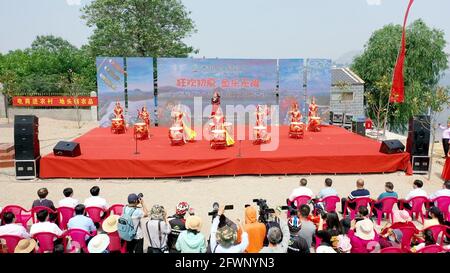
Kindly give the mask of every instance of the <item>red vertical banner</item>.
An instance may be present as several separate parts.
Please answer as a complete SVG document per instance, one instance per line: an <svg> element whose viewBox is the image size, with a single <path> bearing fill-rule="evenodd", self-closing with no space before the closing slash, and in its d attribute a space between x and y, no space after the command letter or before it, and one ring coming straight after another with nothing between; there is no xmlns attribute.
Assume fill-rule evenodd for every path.
<svg viewBox="0 0 450 273"><path fill-rule="evenodd" d="M393 79L389 102L393 103L403 103L405 94L404 93L404 63L406 52L406 25L409 12L414 0L410 0L408 6L404 19L402 34L401 42L401 46L398 57L397 62L394 69Z"/></svg>

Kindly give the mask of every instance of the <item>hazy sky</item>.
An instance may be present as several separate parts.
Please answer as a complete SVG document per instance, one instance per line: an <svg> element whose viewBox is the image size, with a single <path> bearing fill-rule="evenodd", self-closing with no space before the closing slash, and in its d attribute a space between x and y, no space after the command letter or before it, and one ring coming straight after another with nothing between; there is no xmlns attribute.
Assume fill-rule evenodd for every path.
<svg viewBox="0 0 450 273"><path fill-rule="evenodd" d="M201 51L197 56L233 58L289 58L300 57L337 58L350 51L361 50L373 31L389 23L401 24L408 0L181 0L192 13L191 16L199 31L185 41ZM80 18L80 7L91 0L0 0L0 52L4 53L13 49L28 47L36 35L52 34L63 37L78 47L86 43L91 31ZM428 24L445 31L447 41L450 41L450 21L448 14L450 7L450 0L416 0L412 8L409 22L420 17ZM450 53L450 46L446 49Z"/></svg>

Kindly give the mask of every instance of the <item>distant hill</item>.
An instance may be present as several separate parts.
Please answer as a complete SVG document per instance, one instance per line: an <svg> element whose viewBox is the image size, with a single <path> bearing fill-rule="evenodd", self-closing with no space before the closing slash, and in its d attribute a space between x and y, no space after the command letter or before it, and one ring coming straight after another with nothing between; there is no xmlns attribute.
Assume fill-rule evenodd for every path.
<svg viewBox="0 0 450 273"><path fill-rule="evenodd" d="M338 67L346 67L350 66L353 61L354 58L359 55L364 51L360 50L354 50L343 54L339 57L337 59L333 60L333 65L337 66Z"/></svg>

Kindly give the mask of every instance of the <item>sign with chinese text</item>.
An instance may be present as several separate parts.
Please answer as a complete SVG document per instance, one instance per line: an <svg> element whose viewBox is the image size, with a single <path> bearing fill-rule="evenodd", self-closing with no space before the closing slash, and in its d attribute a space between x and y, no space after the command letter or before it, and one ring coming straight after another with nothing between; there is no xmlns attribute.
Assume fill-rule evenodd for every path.
<svg viewBox="0 0 450 273"><path fill-rule="evenodd" d="M84 107L97 106L98 102L97 97L77 96L79 97L67 96L14 96L12 102L13 100L13 106L20 107L76 107L74 106Z"/></svg>

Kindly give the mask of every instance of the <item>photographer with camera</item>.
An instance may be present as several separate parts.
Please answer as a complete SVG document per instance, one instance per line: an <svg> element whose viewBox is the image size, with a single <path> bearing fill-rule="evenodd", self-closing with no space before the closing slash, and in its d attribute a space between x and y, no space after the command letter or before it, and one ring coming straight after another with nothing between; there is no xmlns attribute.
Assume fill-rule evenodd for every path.
<svg viewBox="0 0 450 273"><path fill-rule="evenodd" d="M164 207L160 205L154 205L151 210L150 215L150 220L145 224L146 232L146 238L150 244L147 249L147 253L169 253L169 248L167 244L168 240L168 236L171 232L171 227L167 219L167 215L166 211Z"/></svg>
<svg viewBox="0 0 450 273"><path fill-rule="evenodd" d="M252 206L245 207L245 228L248 234L249 240L249 244L245 252L252 253L258 253L262 249L264 245L264 241L266 237L266 225L258 220L257 216L257 212L256 208Z"/></svg>
<svg viewBox="0 0 450 273"><path fill-rule="evenodd" d="M122 216L118 219L118 230L123 240L125 238L127 242L127 253L143 253L143 234L141 224L141 219L148 216L149 214L147 207L145 206L142 192L138 195L133 193L128 195L128 204L123 208L123 212Z"/></svg>
<svg viewBox="0 0 450 273"><path fill-rule="evenodd" d="M220 218L225 219L223 214L226 207L219 207L217 214L214 218L212 224L211 228L210 243L211 253L243 253L247 247L249 243L248 234L245 228L242 224L239 219L237 220L239 227L242 232L241 238L241 242L235 245L237 238L237 230L230 226L225 224L225 225L219 228Z"/></svg>
<svg viewBox="0 0 450 273"><path fill-rule="evenodd" d="M348 235L352 246L351 253L368 253L369 251L368 247L369 243L372 244L375 242L379 242L379 235L375 232L374 225L370 218L368 216L369 212L366 206L360 206L358 209L358 214L355 219L351 221L351 226Z"/></svg>

